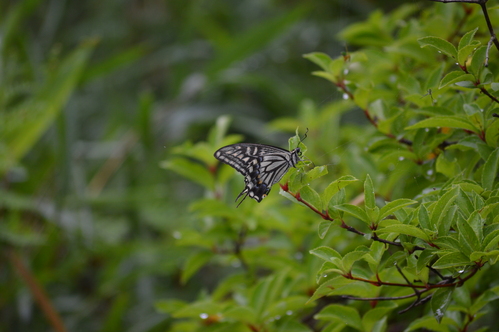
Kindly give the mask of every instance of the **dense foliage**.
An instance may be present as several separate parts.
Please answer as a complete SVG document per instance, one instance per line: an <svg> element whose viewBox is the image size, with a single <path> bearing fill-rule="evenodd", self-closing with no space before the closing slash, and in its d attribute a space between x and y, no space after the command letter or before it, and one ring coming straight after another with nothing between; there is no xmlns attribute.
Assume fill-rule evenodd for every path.
<svg viewBox="0 0 499 332"><path fill-rule="evenodd" d="M304 56L322 68L314 74L329 81L344 93L344 100L319 106L304 101L298 118L277 119L268 125L274 129L291 130L297 127L310 129L307 140L301 143L298 133L290 141L290 149L299 145L308 157L281 182L280 193L294 204L286 204L274 193L262 203L246 202L237 210L232 200L241 186L240 176L233 182L231 169L213 159L212 154L218 147L240 141L242 137L225 134L230 120L221 117L205 142L181 145L174 151L179 157L169 159L164 165L205 187L206 197L193 203L190 210L199 217L197 225L179 232L177 244L195 250L184 266L181 279L185 281L206 265L237 268L217 282L215 288L189 303L172 300L161 301L157 307L178 319L172 330L241 331L339 331L345 328L361 331L407 330L465 331L497 326L499 283L496 278L499 236L499 196L497 174L499 165L498 64L490 54L499 50L488 29L485 13L477 6L440 4L415 16L418 6L404 6L387 15L375 11L366 22L351 25L339 34L350 45L359 45L359 49L333 59L323 53L311 53ZM369 123L362 126L340 122L346 111L365 116ZM499 12L494 8L490 20L497 22Z"/></svg>
<svg viewBox="0 0 499 332"><path fill-rule="evenodd" d="M222 1L140 2L136 1L72 2L28 0L1 3L0 75L0 244L0 330L113 331L400 331L404 330L461 331L492 330L499 325L498 316L499 198L497 175L499 164L498 43L486 22L499 23L498 7L458 3L410 3L386 13L374 10L366 20L341 28L345 16L365 13L370 10L354 1L239 2ZM212 156L220 146L243 141L279 145L288 136L290 149L300 146L304 157L259 204L247 198L237 209L234 200L244 185L242 176Z"/></svg>

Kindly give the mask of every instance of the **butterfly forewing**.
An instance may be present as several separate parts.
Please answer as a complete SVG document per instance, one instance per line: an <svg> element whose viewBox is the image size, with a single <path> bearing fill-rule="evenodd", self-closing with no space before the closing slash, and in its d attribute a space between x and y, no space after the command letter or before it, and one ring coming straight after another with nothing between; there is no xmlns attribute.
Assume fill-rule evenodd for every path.
<svg viewBox="0 0 499 332"><path fill-rule="evenodd" d="M277 147L266 145L246 143L241 143L223 147L216 151L214 155L217 159L231 166L245 177L245 189L237 196L236 201L243 195L245 195L239 204L248 196L259 202L270 192L271 186L279 181L290 168L295 166L300 159L298 155L300 151L298 148L290 151Z"/></svg>

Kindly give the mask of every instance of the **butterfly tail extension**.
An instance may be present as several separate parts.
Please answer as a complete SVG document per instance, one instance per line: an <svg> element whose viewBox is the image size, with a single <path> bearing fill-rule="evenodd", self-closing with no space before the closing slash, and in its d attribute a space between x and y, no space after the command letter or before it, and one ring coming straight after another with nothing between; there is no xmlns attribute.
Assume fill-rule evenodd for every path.
<svg viewBox="0 0 499 332"><path fill-rule="evenodd" d="M249 193L248 189L247 188L243 190L237 197L235 201L236 203L240 197L244 194L245 194L241 200L237 205L236 208L238 208L244 200L245 200Z"/></svg>

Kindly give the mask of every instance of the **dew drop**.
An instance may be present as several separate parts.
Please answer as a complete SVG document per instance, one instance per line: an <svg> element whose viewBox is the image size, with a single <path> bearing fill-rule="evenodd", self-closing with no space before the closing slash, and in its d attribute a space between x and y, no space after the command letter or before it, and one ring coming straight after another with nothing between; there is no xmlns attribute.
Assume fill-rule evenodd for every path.
<svg viewBox="0 0 499 332"><path fill-rule="evenodd" d="M200 316L201 319L206 319L210 316L206 313L201 313Z"/></svg>
<svg viewBox="0 0 499 332"><path fill-rule="evenodd" d="M326 274L322 276L324 277L322 278L325 278L329 275Z"/></svg>
<svg viewBox="0 0 499 332"><path fill-rule="evenodd" d="M398 158L399 161L403 161L405 158L401 156Z"/></svg>
<svg viewBox="0 0 499 332"><path fill-rule="evenodd" d="M433 170L431 169L430 169L426 172L427 174L428 175L432 175L433 174Z"/></svg>
<svg viewBox="0 0 499 332"><path fill-rule="evenodd" d="M290 316L294 313L293 312L292 310L288 310L287 312L286 310L286 315Z"/></svg>
<svg viewBox="0 0 499 332"><path fill-rule="evenodd" d="M174 231L173 234L172 234L175 239L180 239L182 238L182 234L178 231Z"/></svg>
<svg viewBox="0 0 499 332"><path fill-rule="evenodd" d="M344 100L348 100L349 98L348 94L344 93L342 97Z"/></svg>

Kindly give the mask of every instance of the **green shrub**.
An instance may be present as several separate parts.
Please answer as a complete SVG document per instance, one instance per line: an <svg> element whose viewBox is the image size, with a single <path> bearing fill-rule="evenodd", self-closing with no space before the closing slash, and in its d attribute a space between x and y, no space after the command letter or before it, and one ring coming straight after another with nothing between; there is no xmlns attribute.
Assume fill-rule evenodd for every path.
<svg viewBox="0 0 499 332"><path fill-rule="evenodd" d="M238 209L233 201L243 186L242 177L226 165L219 165L212 153L222 146L242 141L239 135L226 135L231 119L222 116L212 129L206 142L179 146L163 166L184 176L204 187L206 196L192 203L191 210L198 222L178 231L177 246L188 247L193 253L184 265L181 280L185 283L194 276L199 280L211 269L221 270L214 289L203 292L192 302L169 299L156 303L158 310L173 315L172 331L339 331L344 329L362 331L411 330L452 331L484 330L499 324L497 316L499 289L497 260L499 256L499 194L497 178L499 159L498 81L497 40L491 42L484 14L478 5L438 3L422 11L415 5L403 6L389 14L375 12L365 22L354 24L338 34L350 47L360 48L333 59L321 52L304 55L321 68L314 74L329 81L345 95L343 100L321 105L306 100L300 105L298 118L282 118L269 123L269 129L287 131L309 128L304 162L291 169L281 182L261 204L248 199ZM488 13L492 22L498 22L499 9L495 8ZM297 146L299 135L290 138L290 149Z"/></svg>

